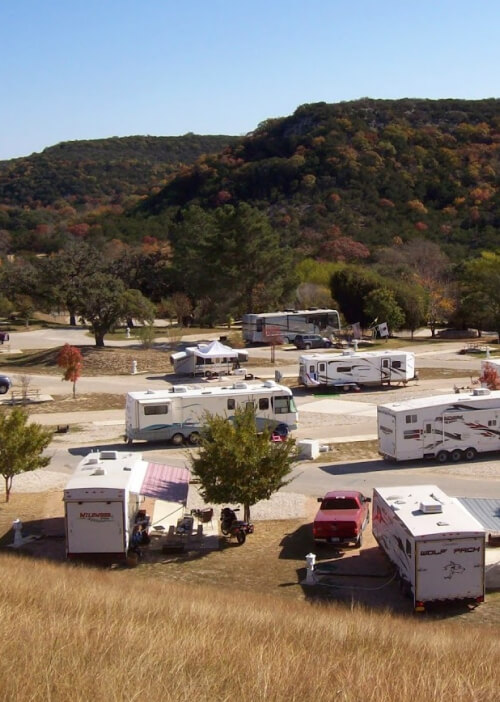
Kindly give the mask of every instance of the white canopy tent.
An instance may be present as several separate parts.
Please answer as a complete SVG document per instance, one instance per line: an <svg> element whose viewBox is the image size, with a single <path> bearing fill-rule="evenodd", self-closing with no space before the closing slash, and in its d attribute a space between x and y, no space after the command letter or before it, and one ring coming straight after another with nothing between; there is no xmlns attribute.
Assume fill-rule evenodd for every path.
<svg viewBox="0 0 500 702"><path fill-rule="evenodd" d="M184 351L172 354L171 359L176 374L185 374L194 375L201 374L209 377L215 374L228 374L240 367L241 362L247 362L249 353L245 350L232 348L223 344L219 340L215 340L207 344L199 344L194 347L187 347Z"/></svg>

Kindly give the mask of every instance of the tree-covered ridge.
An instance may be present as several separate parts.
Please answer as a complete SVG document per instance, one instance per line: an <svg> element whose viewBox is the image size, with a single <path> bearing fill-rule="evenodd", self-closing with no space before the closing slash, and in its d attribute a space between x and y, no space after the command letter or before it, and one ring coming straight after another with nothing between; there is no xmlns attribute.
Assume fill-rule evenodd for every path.
<svg viewBox="0 0 500 702"><path fill-rule="evenodd" d="M222 204L246 202L295 227L298 234L297 245L308 255L328 257L328 240L344 237L374 247L387 244L396 236L406 241L420 235L435 241L457 259L467 251L496 246L498 242L499 210L498 177L500 145L500 100L426 100L408 99L395 101L362 99L358 101L334 104L321 103L301 106L289 117L268 120L241 141L226 147L222 153L204 157L188 168L184 168L160 191L139 205L141 215L165 214L192 204L214 209Z"/></svg>
<svg viewBox="0 0 500 702"><path fill-rule="evenodd" d="M188 134L178 137L162 137L140 136L63 142L27 157L0 162L0 200L5 204L16 206L46 206L60 199L70 199L77 202L84 202L90 198L101 198L118 197L125 194L149 194L152 187L160 185L179 165L192 163L203 154L219 152L238 138L227 136L207 136Z"/></svg>

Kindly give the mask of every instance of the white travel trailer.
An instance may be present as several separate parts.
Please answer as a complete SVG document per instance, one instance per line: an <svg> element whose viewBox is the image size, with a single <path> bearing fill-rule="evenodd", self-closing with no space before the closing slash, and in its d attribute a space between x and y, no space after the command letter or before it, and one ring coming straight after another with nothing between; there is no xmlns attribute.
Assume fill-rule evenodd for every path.
<svg viewBox="0 0 500 702"><path fill-rule="evenodd" d="M76 558L104 556L111 559L125 559L130 545L130 540L136 517L142 501L140 492L146 473L148 465L137 453L110 451L101 451L88 454L78 465L66 486L63 497L65 509L66 547L67 558Z"/></svg>
<svg viewBox="0 0 500 702"><path fill-rule="evenodd" d="M485 532L481 525L463 506L457 499L448 496L435 485L418 485L401 487L375 488L373 493L372 510L372 529L377 542L397 569L404 591L412 597L415 611L423 611L427 603L450 600L465 600L476 603L484 601L485 585Z"/></svg>
<svg viewBox="0 0 500 702"><path fill-rule="evenodd" d="M301 355L299 359L299 382L306 387L329 386L350 389L357 386L372 386L399 383L405 384L410 380L415 378L415 356L412 352L396 351L371 351L365 352L345 351L340 354L336 353L315 353Z"/></svg>
<svg viewBox="0 0 500 702"><path fill-rule="evenodd" d="M171 355L171 362L174 368L174 373L194 376L200 374L208 377L221 374L228 374L240 368L241 364L248 361L248 351L229 347L216 340L208 344L200 344L194 347L188 347L183 351L175 353Z"/></svg>
<svg viewBox="0 0 500 702"><path fill-rule="evenodd" d="M129 392L126 399L126 428L125 440L129 443L136 439L142 439L148 441L171 441L178 446L185 441L195 445L199 442L201 432L204 426L206 414L219 415L231 420L236 409L252 404L255 410L258 431L267 428L273 429L284 424L289 431L296 429L298 418L297 408L290 388L279 385L273 381L269 380L259 384L248 384L244 382L237 382L228 386L205 388L181 386L173 386L170 390Z"/></svg>
<svg viewBox="0 0 500 702"><path fill-rule="evenodd" d="M500 391L491 391L485 388L476 388L471 392L412 399L401 402L396 402L378 406L377 411L379 453L386 458L398 461L427 458L443 463L449 460L458 461L462 459L473 460L477 453L500 450Z"/></svg>

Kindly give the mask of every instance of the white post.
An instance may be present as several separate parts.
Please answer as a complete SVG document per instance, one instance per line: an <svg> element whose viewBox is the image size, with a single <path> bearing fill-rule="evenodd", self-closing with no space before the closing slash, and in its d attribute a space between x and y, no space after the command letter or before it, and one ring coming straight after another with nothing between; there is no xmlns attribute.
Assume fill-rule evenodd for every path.
<svg viewBox="0 0 500 702"><path fill-rule="evenodd" d="M316 584L316 580L314 570L316 555L312 553L306 555L307 570L306 575L305 585L312 585Z"/></svg>
<svg viewBox="0 0 500 702"><path fill-rule="evenodd" d="M358 341L357 339L353 339L353 346L354 352L357 352L358 345Z"/></svg>
<svg viewBox="0 0 500 702"><path fill-rule="evenodd" d="M14 531L14 537L13 548L17 548L23 545L22 528L22 522L18 518L12 523L12 527Z"/></svg>
<svg viewBox="0 0 500 702"><path fill-rule="evenodd" d="M138 373L137 372L137 362L138 361L134 360L132 362L132 369L131 373L134 374Z"/></svg>
<svg viewBox="0 0 500 702"><path fill-rule="evenodd" d="M126 338L129 339L130 339L130 329L127 325L126 330Z"/></svg>
<svg viewBox="0 0 500 702"><path fill-rule="evenodd" d="M490 349L488 345L486 348L486 358L489 359L490 357Z"/></svg>

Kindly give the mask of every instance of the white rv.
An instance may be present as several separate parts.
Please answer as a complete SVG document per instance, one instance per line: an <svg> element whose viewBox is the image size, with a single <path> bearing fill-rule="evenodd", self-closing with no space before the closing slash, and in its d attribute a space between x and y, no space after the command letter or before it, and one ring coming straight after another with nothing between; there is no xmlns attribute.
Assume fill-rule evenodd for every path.
<svg viewBox="0 0 500 702"><path fill-rule="evenodd" d="M450 459L454 461L475 459L477 453L500 450L500 391L490 391L485 388L477 388L471 392L412 399L378 406L377 411L379 453L386 458L398 461L427 458L434 459L443 464Z"/></svg>
<svg viewBox="0 0 500 702"><path fill-rule="evenodd" d="M426 603L449 600L466 600L477 603L484 601L485 583L485 531L479 523L456 498L451 498L434 485L374 488L372 506L372 529L377 542L397 569L404 591L413 598L415 611L424 611Z"/></svg>
<svg viewBox="0 0 500 702"><path fill-rule="evenodd" d="M230 420L233 416L236 409L252 404L255 408L258 431L267 428L273 429L284 424L290 431L297 428L298 413L290 388L280 385L271 380L258 384L250 384L238 382L228 386L205 388L181 386L173 386L170 390L129 392L126 399L126 419L125 440L129 443L136 439L151 441L171 441L178 446L186 441L194 445L198 444L207 414L223 416Z"/></svg>
<svg viewBox="0 0 500 702"><path fill-rule="evenodd" d="M412 352L396 351L373 351L369 352L345 351L341 354L325 353L302 354L299 359L299 382L306 387L329 386L349 389L359 386L372 386L396 383L406 383L415 377L415 356Z"/></svg>
<svg viewBox="0 0 500 702"><path fill-rule="evenodd" d="M66 486L63 497L65 508L66 550L67 558L77 558L103 556L112 559L125 559L130 543L130 539L141 501L140 491L146 474L148 463L141 458L141 454L127 452L101 451L88 454L78 465Z"/></svg>

